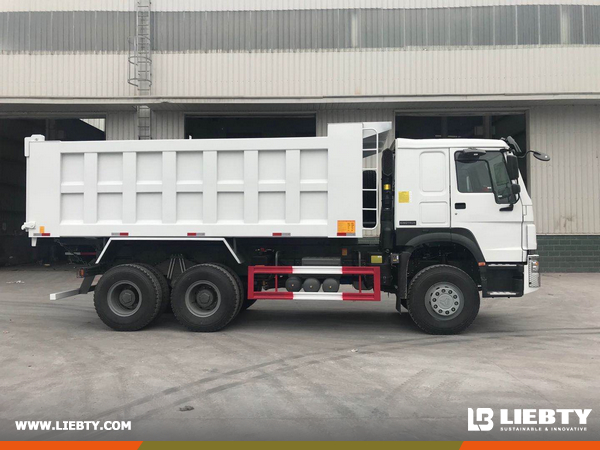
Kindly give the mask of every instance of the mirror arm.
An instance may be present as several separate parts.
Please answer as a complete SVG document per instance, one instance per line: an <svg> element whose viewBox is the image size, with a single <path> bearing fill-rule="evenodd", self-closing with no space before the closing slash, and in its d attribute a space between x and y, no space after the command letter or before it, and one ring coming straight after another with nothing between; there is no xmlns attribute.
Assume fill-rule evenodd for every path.
<svg viewBox="0 0 600 450"><path fill-rule="evenodd" d="M521 159L526 158L527 155L531 153L532 153L535 155L540 155L540 153L534 150L529 150L524 153L525 154L519 155L514 155L518 158ZM550 160L549 156L548 159L543 161L548 161Z"/></svg>

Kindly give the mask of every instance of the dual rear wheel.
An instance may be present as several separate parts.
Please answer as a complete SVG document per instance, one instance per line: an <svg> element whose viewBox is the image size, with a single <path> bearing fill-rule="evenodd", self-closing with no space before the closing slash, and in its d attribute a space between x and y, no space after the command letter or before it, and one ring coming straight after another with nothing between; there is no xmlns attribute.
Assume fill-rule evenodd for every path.
<svg viewBox="0 0 600 450"><path fill-rule="evenodd" d="M171 290L164 275L155 267L145 264L127 264L113 267L102 276L95 289L94 302L97 313L105 324L118 331L135 331L143 328L151 323L171 306L177 320L190 330L209 332L222 329L241 311L250 306L254 301L245 300L244 284L237 274L226 266L217 263L193 266L180 275L174 282Z"/></svg>

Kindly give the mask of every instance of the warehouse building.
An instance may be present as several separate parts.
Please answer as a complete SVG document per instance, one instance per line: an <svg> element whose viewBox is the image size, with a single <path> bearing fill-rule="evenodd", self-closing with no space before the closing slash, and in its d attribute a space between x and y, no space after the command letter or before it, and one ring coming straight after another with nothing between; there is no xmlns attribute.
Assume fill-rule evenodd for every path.
<svg viewBox="0 0 600 450"><path fill-rule="evenodd" d="M363 121L392 121L396 137L515 137L522 147L550 153L550 164L528 159L522 167L536 210L539 245L545 271L600 271L600 2L596 0L254 0L94 0L0 0L0 265L37 259L21 229L25 207L25 166L23 137L43 133L47 139L71 140L299 136L325 135L328 123Z"/></svg>

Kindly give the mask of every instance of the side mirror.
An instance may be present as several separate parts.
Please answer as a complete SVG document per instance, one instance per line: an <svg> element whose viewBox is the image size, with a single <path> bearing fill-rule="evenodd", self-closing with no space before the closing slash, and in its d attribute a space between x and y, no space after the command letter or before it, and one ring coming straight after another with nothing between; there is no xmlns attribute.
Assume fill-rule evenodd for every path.
<svg viewBox="0 0 600 450"><path fill-rule="evenodd" d="M519 175L518 158L514 155L508 154L506 159L507 165L507 171L510 179L513 180L517 180L519 177Z"/></svg>
<svg viewBox="0 0 600 450"><path fill-rule="evenodd" d="M541 161L542 161L546 162L551 160L550 156L544 153L533 151L533 154L535 158Z"/></svg>

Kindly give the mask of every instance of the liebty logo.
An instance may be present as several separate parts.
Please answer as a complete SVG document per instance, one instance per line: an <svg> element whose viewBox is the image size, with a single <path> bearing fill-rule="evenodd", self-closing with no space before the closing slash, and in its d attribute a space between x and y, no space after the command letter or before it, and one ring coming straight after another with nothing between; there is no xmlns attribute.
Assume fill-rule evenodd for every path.
<svg viewBox="0 0 600 450"><path fill-rule="evenodd" d="M592 410L588 409L500 409L500 431L587 431L587 420ZM468 408L468 431L491 431L494 427L494 411L490 408ZM574 423L576 418L579 423Z"/></svg>

